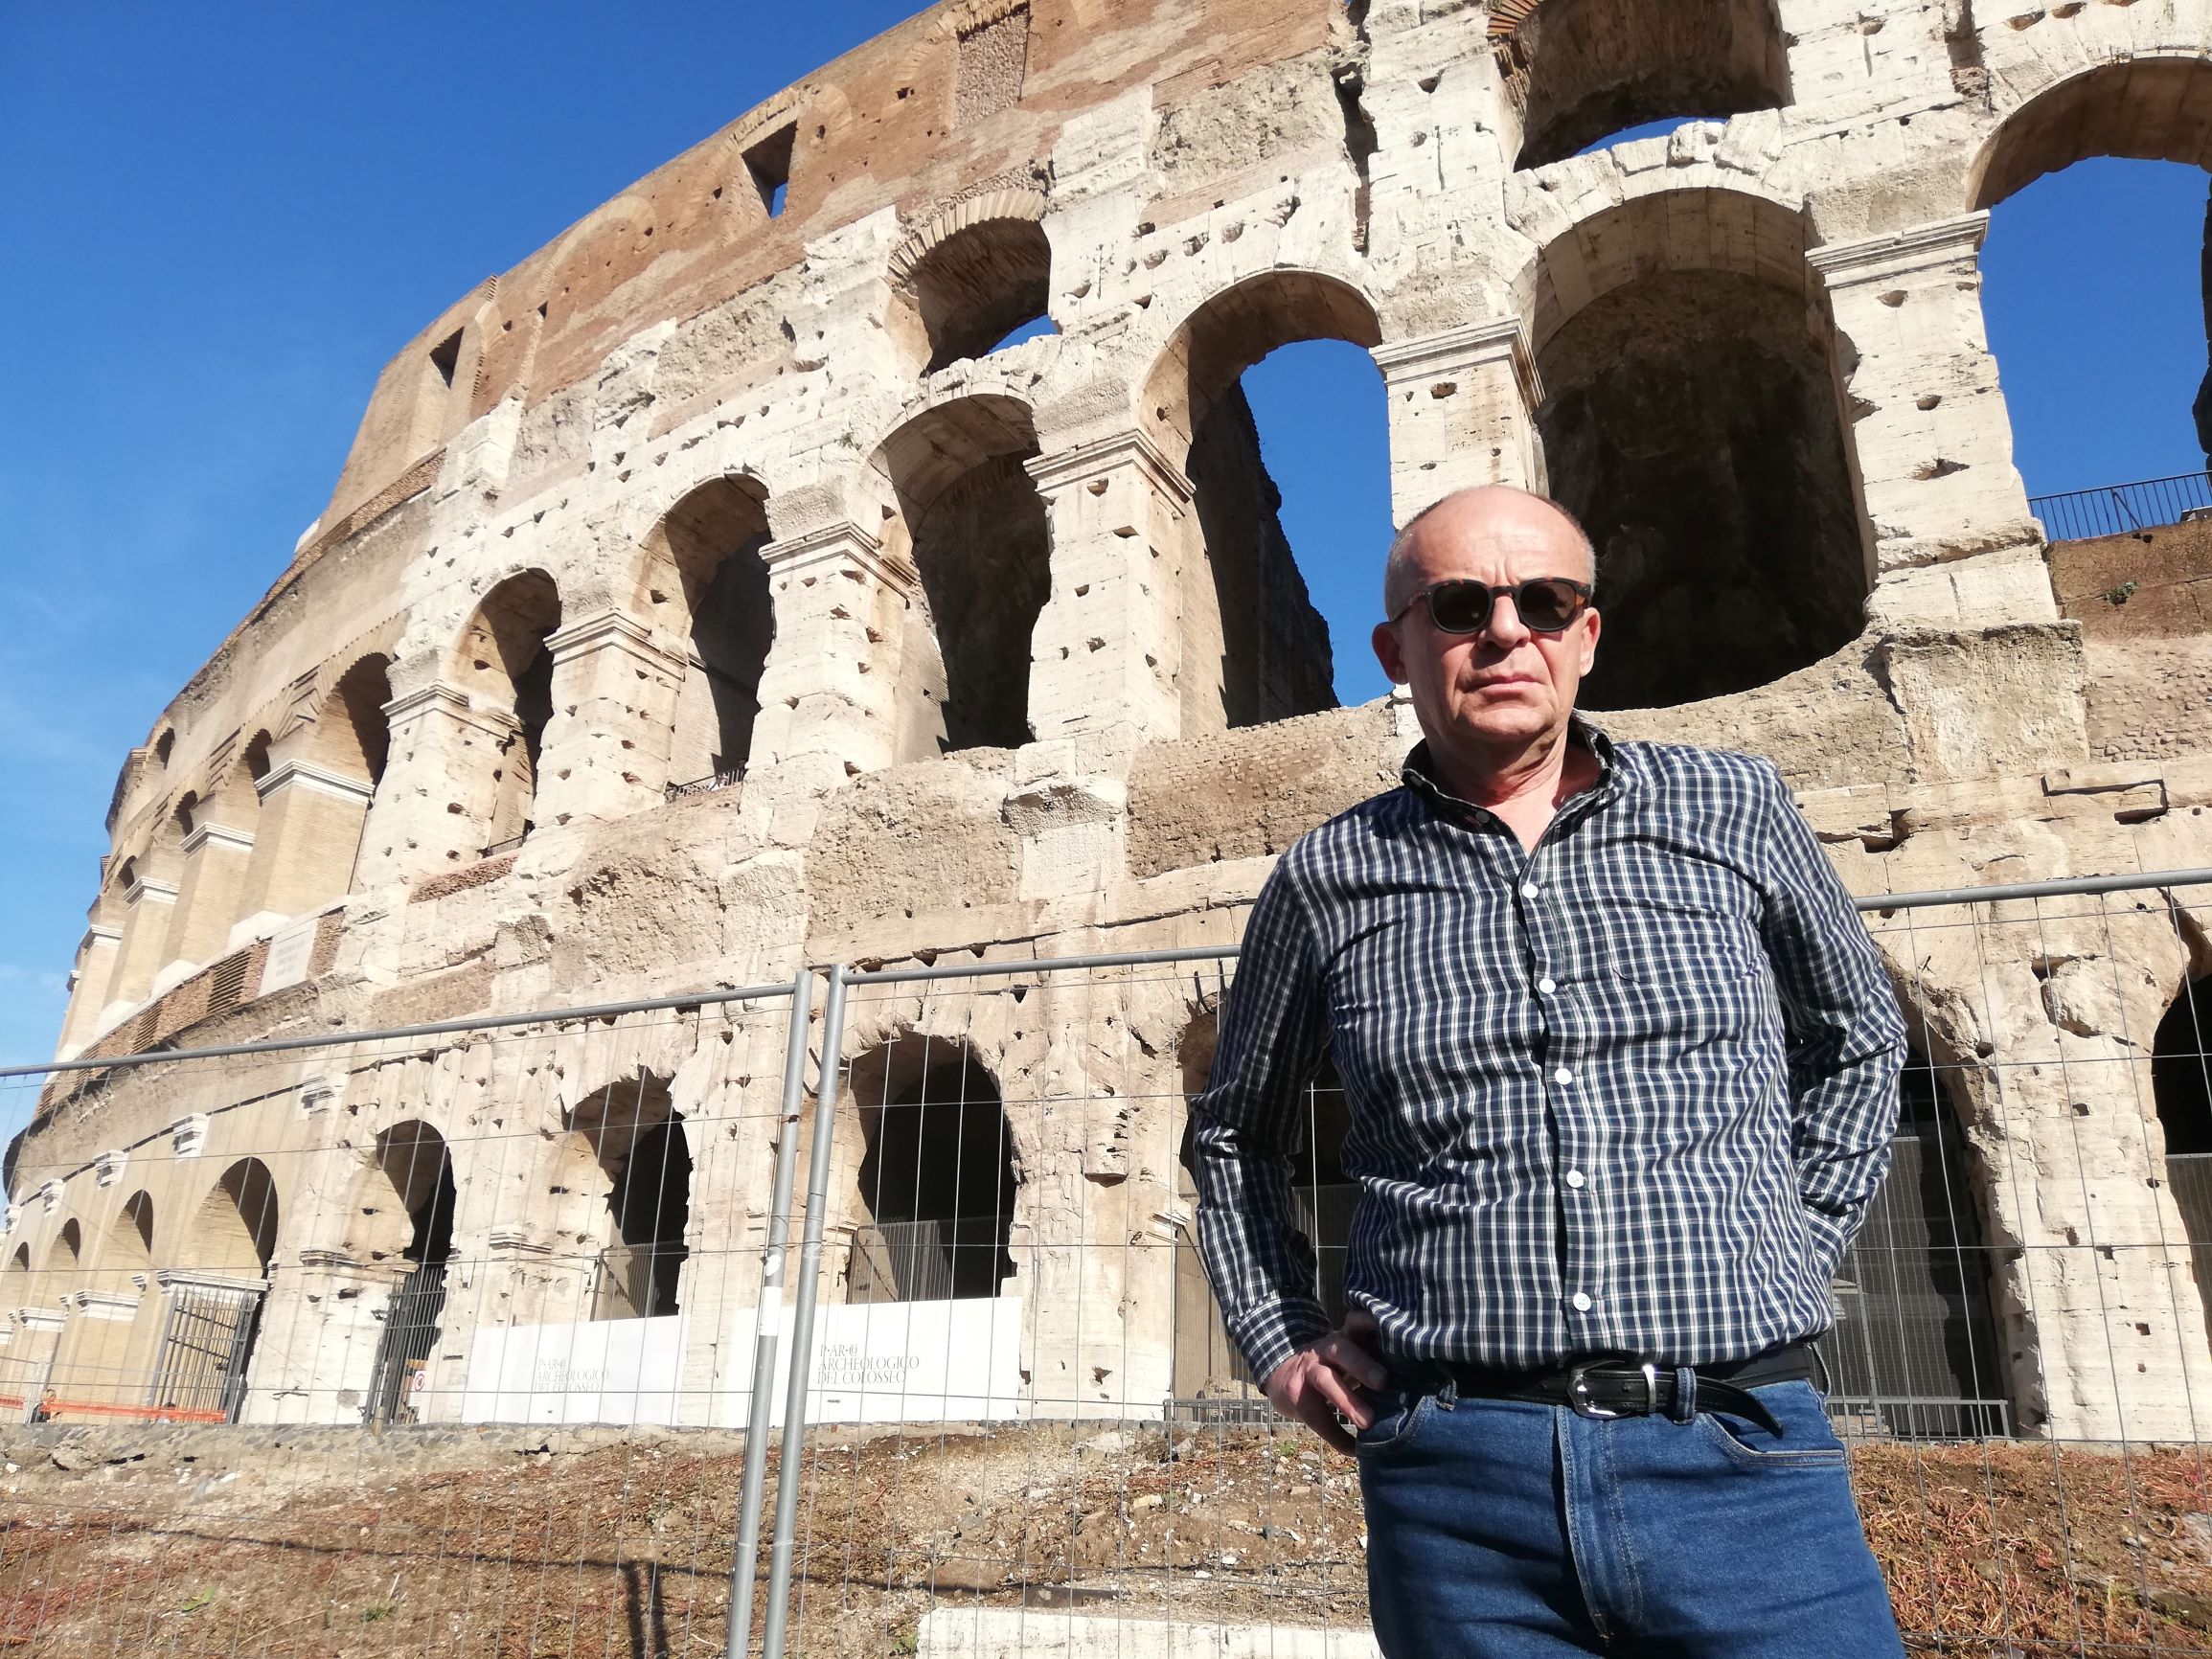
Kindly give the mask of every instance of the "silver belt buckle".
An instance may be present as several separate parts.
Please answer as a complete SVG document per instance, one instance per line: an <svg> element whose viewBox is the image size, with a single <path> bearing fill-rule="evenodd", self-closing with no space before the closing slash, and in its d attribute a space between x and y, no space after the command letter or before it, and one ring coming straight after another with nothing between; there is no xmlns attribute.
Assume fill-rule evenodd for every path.
<svg viewBox="0 0 2212 1659"><path fill-rule="evenodd" d="M1593 1420L1608 1420L1631 1414L1602 1405L1592 1398L1587 1375L1591 1371L1620 1362L1612 1359L1590 1359L1579 1363L1569 1369L1567 1389L1570 1408L1584 1418ZM1654 1415L1658 1408L1657 1368L1653 1362L1645 1361L1636 1366L1645 1388L1645 1401L1642 1415Z"/></svg>

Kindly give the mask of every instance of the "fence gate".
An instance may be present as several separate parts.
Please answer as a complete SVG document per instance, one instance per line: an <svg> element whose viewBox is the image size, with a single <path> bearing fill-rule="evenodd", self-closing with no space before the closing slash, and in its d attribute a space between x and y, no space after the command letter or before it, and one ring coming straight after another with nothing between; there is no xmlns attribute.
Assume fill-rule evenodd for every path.
<svg viewBox="0 0 2212 1659"><path fill-rule="evenodd" d="M255 1286L180 1283L171 1285L171 1300L148 1403L156 1408L225 1421L234 1420L244 1395L247 1366L260 1319L263 1290Z"/></svg>
<svg viewBox="0 0 2212 1659"><path fill-rule="evenodd" d="M399 1282L387 1308L364 1416L366 1422L412 1422L418 1420L409 1397L414 1378L421 1374L439 1336L446 1294L445 1262L420 1263Z"/></svg>

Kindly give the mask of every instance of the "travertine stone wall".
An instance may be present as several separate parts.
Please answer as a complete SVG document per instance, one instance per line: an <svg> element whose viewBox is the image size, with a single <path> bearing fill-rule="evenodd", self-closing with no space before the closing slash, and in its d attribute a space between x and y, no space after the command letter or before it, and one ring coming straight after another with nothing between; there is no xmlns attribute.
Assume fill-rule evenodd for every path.
<svg viewBox="0 0 2212 1659"><path fill-rule="evenodd" d="M1733 547L1766 598L1729 623L1733 693L1683 702L1680 664L1623 662L1619 734L1738 745L1772 756L1860 893L2212 863L2197 527L2107 547L2051 550L2029 513L1979 304L1986 210L2042 172L2097 152L2207 161L2212 0L1991 10L1934 0L1378 0L1348 11L1332 0L964 0L933 9L751 109L428 324L381 375L331 502L270 590L125 763L62 1050L125 1043L164 991L211 1011L177 1042L431 1020L787 978L801 965L1221 942L1288 840L1389 782L1413 731L1403 707L1329 708L1329 639L1282 540L1237 379L1279 345L1326 337L1370 350L1388 412L1395 514L1486 479L1560 487L1663 594L1685 515L1637 507L1630 426L1700 449L1756 412L1759 349L1788 362L1817 526L1788 547L1747 488ZM781 1033L696 1026L425 1046L327 1077L202 1067L60 1086L14 1157L12 1375L42 1374L57 1318L126 1327L144 1351L171 1273L268 1291L248 1413L273 1419L358 1411L395 1268L390 1244L353 1237L377 1134L420 1119L453 1146L460 1195L447 1331L553 1318L578 1301L558 1172L580 1100L647 1074L686 1119L754 1125L694 1142L687 1379L718 1375L720 1317L751 1297ZM2212 1372L2141 1058L2201 935L2149 913L2089 938L1983 930L1892 963L1956 1092L1998 1281L2016 1420L2049 1434L2200 1435ZM1183 1033L1204 997L1091 991L869 1008L844 1057L936 1031L993 1076L1017 1144L1025 1366L1039 1396L1103 1410L1174 1388L1170 1257L1130 1243L1175 1228ZM281 1214L267 1261L204 1260L217 1178L249 1156L268 1169ZM106 1239L135 1192L155 1213L147 1286L106 1290ZM1680 330L1650 386L1610 359L1625 318ZM1750 351L1678 420L1666 377L1698 373L1712 341ZM1573 153L1630 121L1696 116L1670 135ZM335 946L314 958L315 916L336 904Z"/></svg>

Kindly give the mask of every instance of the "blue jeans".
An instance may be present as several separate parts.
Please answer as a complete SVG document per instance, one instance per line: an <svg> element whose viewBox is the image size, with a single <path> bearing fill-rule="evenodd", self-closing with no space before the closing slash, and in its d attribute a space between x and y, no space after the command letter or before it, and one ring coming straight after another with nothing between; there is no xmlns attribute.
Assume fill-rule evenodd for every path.
<svg viewBox="0 0 2212 1659"><path fill-rule="evenodd" d="M1881 1574L1861 1532L1840 1445L1810 1383L1789 1382L1755 1391L1787 1431L1781 1441L1746 1420L1700 1412L1686 1423L1662 1416L1590 1420L1562 1406L1384 1390L1375 1397L1379 1420L1358 1436L1358 1461L1369 1533L1368 1570L1372 1622L1387 1659L1517 1659L1588 1653L1696 1659L1894 1659L1903 1649Z"/></svg>

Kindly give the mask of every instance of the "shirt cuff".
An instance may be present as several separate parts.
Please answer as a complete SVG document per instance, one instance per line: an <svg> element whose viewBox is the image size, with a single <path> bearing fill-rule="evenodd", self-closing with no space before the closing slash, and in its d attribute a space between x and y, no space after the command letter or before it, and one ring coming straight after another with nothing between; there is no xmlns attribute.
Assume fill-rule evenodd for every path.
<svg viewBox="0 0 2212 1659"><path fill-rule="evenodd" d="M1265 1303L1241 1314L1230 1333L1243 1354L1252 1375L1263 1386L1275 1369L1298 1351L1335 1329L1317 1302L1308 1298L1285 1298Z"/></svg>

